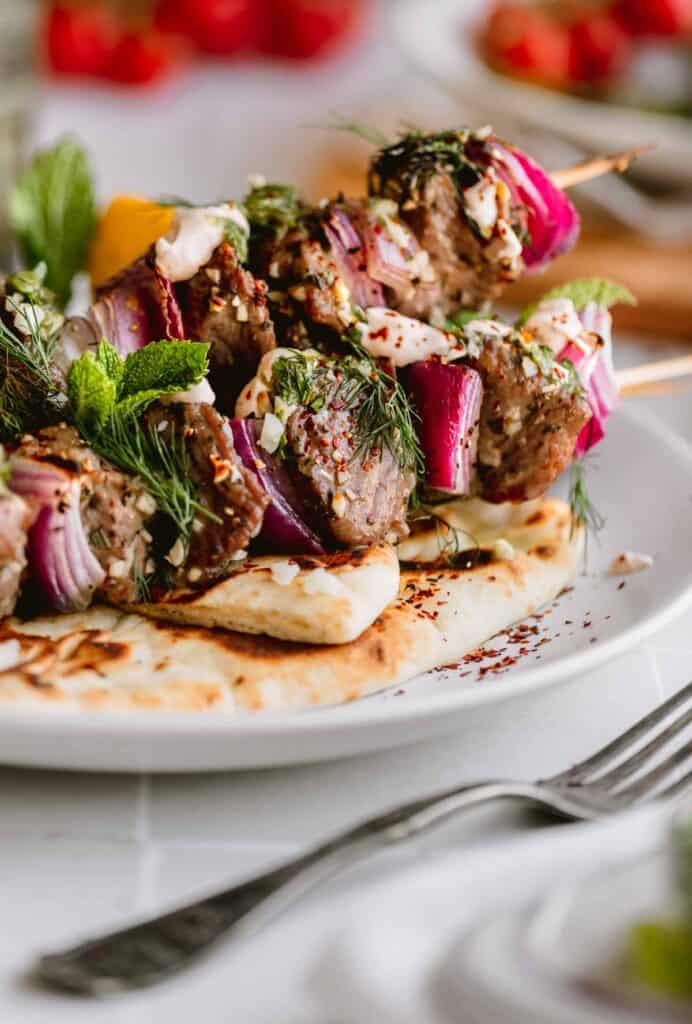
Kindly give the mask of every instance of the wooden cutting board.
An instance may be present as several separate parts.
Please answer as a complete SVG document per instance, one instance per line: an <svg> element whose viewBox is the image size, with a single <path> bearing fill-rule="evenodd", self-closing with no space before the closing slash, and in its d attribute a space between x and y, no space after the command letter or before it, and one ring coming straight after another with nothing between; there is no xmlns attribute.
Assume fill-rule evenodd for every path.
<svg viewBox="0 0 692 1024"><path fill-rule="evenodd" d="M617 312L618 327L643 332L666 341L675 338L683 342L692 340L692 244L659 244L614 228L597 230L590 228L582 236L572 252L556 260L543 274L525 277L507 290L506 299L513 305L522 306L538 297L550 288L571 278L597 276L606 277L628 286L638 300L637 307L619 306Z"/></svg>

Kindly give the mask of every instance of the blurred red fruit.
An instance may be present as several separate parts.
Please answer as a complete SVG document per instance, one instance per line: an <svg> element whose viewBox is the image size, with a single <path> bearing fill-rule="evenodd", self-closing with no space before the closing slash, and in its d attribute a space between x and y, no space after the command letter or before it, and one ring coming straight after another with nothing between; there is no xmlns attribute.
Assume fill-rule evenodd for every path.
<svg viewBox="0 0 692 1024"><path fill-rule="evenodd" d="M265 44L266 51L275 55L295 59L309 59L327 54L355 35L363 23L368 6L366 0L270 0L271 18L269 38Z"/></svg>
<svg viewBox="0 0 692 1024"><path fill-rule="evenodd" d="M577 82L594 83L603 82L614 77L624 69L632 53L631 39L614 17L606 13L594 13L583 16L574 21L570 27L570 48L569 71L571 79Z"/></svg>
<svg viewBox="0 0 692 1024"><path fill-rule="evenodd" d="M104 6L92 4L88 7L56 3L48 8L41 28L47 61L52 70L59 73L79 75L103 75L108 69L117 39L117 27L114 17Z"/></svg>
<svg viewBox="0 0 692 1024"><path fill-rule="evenodd" d="M221 56L227 56L253 48L261 34L265 5L257 0L170 0L161 5L162 10L157 17L167 19L168 25L185 33L203 52Z"/></svg>
<svg viewBox="0 0 692 1024"><path fill-rule="evenodd" d="M154 29L126 31L122 33L114 50L106 76L113 81L131 85L144 85L156 82L167 76L177 62L177 50L170 37Z"/></svg>
<svg viewBox="0 0 692 1024"><path fill-rule="evenodd" d="M569 83L570 43L569 33L564 25L547 14L520 3L498 3L485 26L480 43L490 63L508 72L544 85L563 87Z"/></svg>
<svg viewBox="0 0 692 1024"><path fill-rule="evenodd" d="M612 10L622 27L635 36L672 37L684 36L692 34L692 0L615 0Z"/></svg>

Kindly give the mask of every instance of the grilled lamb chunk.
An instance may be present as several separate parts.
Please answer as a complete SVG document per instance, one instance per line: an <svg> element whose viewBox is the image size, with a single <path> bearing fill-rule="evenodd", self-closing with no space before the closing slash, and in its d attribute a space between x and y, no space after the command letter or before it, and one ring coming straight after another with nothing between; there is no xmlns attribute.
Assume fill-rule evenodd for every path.
<svg viewBox="0 0 692 1024"><path fill-rule="evenodd" d="M331 335L341 335L354 320L349 295L320 225L320 214L317 210L311 217L305 216L300 223L278 239L269 239L260 247L255 266L256 273L265 278L269 285L269 298L272 315L284 344L303 349L314 343L316 335L313 331L309 343L305 323L322 328L326 339Z"/></svg>
<svg viewBox="0 0 692 1024"><path fill-rule="evenodd" d="M481 375L484 387L478 454L478 469L481 497L492 502L528 500L542 495L572 460L578 435L591 416L591 411L581 391L564 368L552 361L544 348L540 368L527 352L537 351L537 346L525 347L516 335L504 337L488 335L478 358L467 360Z"/></svg>
<svg viewBox="0 0 692 1024"><path fill-rule="evenodd" d="M461 307L476 308L500 296L507 284L521 277L524 266L517 234L522 234L521 211L513 208L506 211L508 219L499 218L489 230L482 230L472 218L464 197L470 189L481 185L487 172L472 156L486 163L482 143L469 139L465 133L444 133L439 136L411 135L376 155L371 165L369 179L370 194L392 199L398 203L401 217L412 229L421 247L428 252L432 266L440 282L442 294L437 307L446 314Z"/></svg>
<svg viewBox="0 0 692 1024"><path fill-rule="evenodd" d="M183 439L187 458L188 475L198 488L197 499L215 518L199 514L195 520L187 553L180 551L175 544L166 558L176 571L173 581L179 585L203 586L224 575L234 561L239 560L261 528L265 509L270 499L253 473L245 468L235 450L232 432L227 419L210 405L189 403L160 404L153 406L145 415L145 424L160 433L165 440Z"/></svg>
<svg viewBox="0 0 692 1024"><path fill-rule="evenodd" d="M387 538L399 538L407 535L406 515L409 498L415 483L413 472L401 470L389 450L373 450L364 459L355 451L353 410L327 405L317 412L302 408L292 414L287 423L287 440L295 461L289 459L295 481L313 515L313 525L318 533L340 546L350 548L372 544Z"/></svg>
<svg viewBox="0 0 692 1024"><path fill-rule="evenodd" d="M244 384L252 377L262 356L276 346L274 328L267 303L267 285L241 266L230 243L224 242L216 250L211 260L188 282L176 286L183 313L186 337L210 343L210 382L222 411L232 412L235 401Z"/></svg>
<svg viewBox="0 0 692 1024"><path fill-rule="evenodd" d="M146 527L156 511L155 503L136 481L97 455L84 443L75 429L63 423L40 431L36 436L25 436L12 455L55 465L70 475L78 478L81 484L81 518L90 548L107 576L95 596L118 603L136 601L140 595L138 581L155 569L150 554L152 538Z"/></svg>
<svg viewBox="0 0 692 1024"><path fill-rule="evenodd" d="M4 617L12 614L16 605L22 580L27 563L26 556L27 533L32 519L32 515L28 505L22 498L8 491L3 491L0 495L0 617Z"/></svg>

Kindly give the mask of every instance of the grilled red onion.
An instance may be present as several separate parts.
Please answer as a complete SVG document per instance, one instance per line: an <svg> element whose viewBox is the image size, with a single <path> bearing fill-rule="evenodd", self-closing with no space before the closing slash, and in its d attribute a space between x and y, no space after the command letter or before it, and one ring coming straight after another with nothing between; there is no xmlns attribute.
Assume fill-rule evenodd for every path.
<svg viewBox="0 0 692 1024"><path fill-rule="evenodd" d="M530 240L523 248L523 258L528 271L534 272L542 269L556 257L570 250L576 242L580 227L580 218L574 206L564 191L555 186L546 172L527 155L515 148L494 140L491 145L492 165L511 191L515 199L527 210L527 228Z"/></svg>
<svg viewBox="0 0 692 1024"><path fill-rule="evenodd" d="M141 258L97 292L97 301L90 307L88 318L99 337L105 337L123 357L154 340L185 338L182 316L172 284L147 258Z"/></svg>
<svg viewBox="0 0 692 1024"><path fill-rule="evenodd" d="M38 581L43 594L52 607L61 612L83 610L90 605L95 591L104 582L105 574L90 548L81 517L80 505L81 483L79 478L51 463L37 461L19 456L13 459L9 485L11 489L39 509L28 538L28 557L33 576Z"/></svg>
<svg viewBox="0 0 692 1024"><path fill-rule="evenodd" d="M559 360L569 359L575 366L592 411L592 417L579 434L575 450L576 456L581 456L605 437L605 422L619 404L619 392L615 376L612 355L612 318L607 308L590 302L578 316L586 330L598 336L599 342L590 351L575 343L568 343L558 356Z"/></svg>
<svg viewBox="0 0 692 1024"><path fill-rule="evenodd" d="M360 237L347 214L337 207L332 207L324 224L324 229L338 273L350 291L353 302L363 308L384 305L383 287L365 271L365 257Z"/></svg>
<svg viewBox="0 0 692 1024"><path fill-rule="evenodd" d="M230 421L235 448L244 465L254 473L271 499L271 503L265 511L261 535L274 550L285 553L324 554L324 548L319 538L307 524L300 513L301 502L286 470L278 461L258 446L258 438L261 431L261 421L253 419L234 419Z"/></svg>
<svg viewBox="0 0 692 1024"><path fill-rule="evenodd" d="M475 466L483 388L479 373L460 364L443 364L434 360L412 364L408 371L408 384L420 421L417 432L426 461L426 484L433 489L456 495L466 495L470 493L473 471Z"/></svg>

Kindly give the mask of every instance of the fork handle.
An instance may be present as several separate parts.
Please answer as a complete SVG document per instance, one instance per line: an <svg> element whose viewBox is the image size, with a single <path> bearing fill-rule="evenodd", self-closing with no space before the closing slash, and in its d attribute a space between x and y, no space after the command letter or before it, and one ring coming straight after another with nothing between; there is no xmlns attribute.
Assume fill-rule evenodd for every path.
<svg viewBox="0 0 692 1024"><path fill-rule="evenodd" d="M142 923L82 944L70 950L41 957L37 969L38 978L51 986L91 995L99 995L147 986L178 972L228 933L246 933L260 926L317 884L354 865L376 850L415 836L463 810L500 798L536 799L536 789L529 784L509 782L485 782L449 790L425 799L412 802L362 823L279 867L226 890Z"/></svg>

